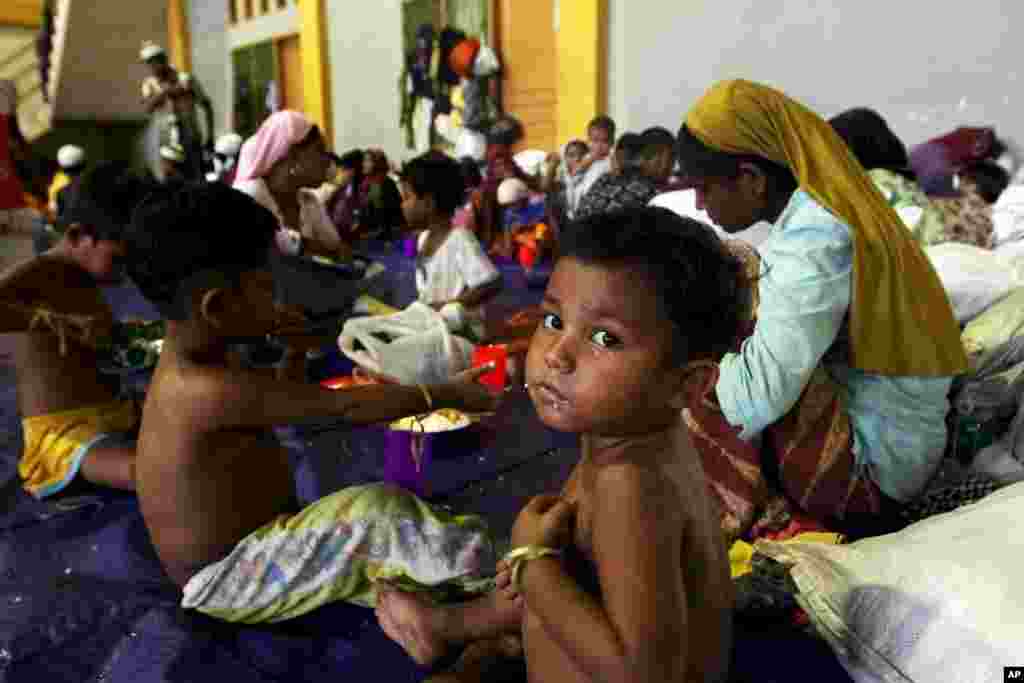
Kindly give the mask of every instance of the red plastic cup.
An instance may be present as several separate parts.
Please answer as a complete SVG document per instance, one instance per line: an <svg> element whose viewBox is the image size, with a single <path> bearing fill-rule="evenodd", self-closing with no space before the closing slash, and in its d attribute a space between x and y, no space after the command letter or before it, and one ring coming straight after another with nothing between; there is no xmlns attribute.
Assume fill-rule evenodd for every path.
<svg viewBox="0 0 1024 683"><path fill-rule="evenodd" d="M507 379L507 362L508 354L506 345L486 345L475 348L472 361L473 367L479 367L493 361L495 366L494 370L481 376L478 381L497 390L504 390Z"/></svg>

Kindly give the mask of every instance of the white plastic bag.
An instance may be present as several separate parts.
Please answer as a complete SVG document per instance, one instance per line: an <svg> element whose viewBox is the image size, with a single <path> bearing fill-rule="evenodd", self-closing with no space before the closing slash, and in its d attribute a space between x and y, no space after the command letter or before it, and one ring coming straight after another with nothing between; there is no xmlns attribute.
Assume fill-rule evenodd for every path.
<svg viewBox="0 0 1024 683"><path fill-rule="evenodd" d="M435 384L447 382L455 374L470 367L474 347L469 341L452 334L443 316L425 304L416 301L403 311L390 315L350 319L345 324L339 338L339 346L342 352L356 364L368 370L391 377L403 384Z"/></svg>
<svg viewBox="0 0 1024 683"><path fill-rule="evenodd" d="M1015 271L992 251L960 243L945 243L924 249L948 294L956 318L961 323L966 323L979 315L1022 284Z"/></svg>

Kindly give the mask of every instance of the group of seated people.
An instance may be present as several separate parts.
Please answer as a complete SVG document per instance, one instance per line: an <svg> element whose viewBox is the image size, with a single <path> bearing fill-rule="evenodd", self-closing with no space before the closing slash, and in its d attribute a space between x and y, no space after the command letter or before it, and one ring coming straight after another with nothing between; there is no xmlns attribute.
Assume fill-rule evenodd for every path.
<svg viewBox="0 0 1024 683"><path fill-rule="evenodd" d="M501 276L486 253L530 220L531 193L563 196L555 262L525 360L525 385L544 425L580 436L581 457L561 492L536 497L521 511L512 531L512 551L496 566L497 577L476 599L441 603L408 577L380 575L359 589L386 633L426 667L460 646L462 657L434 681L486 680L493 661L524 660L529 680L724 681L730 652L732 590L726 548L749 533L759 511L779 500L840 531L864 535L893 529L900 509L920 494L944 457L951 380L969 368L950 303L924 251L934 229L907 225L909 217L939 221L914 184L905 153L880 154L888 128L875 113L859 110L829 122L776 89L742 79L715 84L692 106L676 135L660 128L616 139L614 122L600 116L589 125L587 144L575 140L531 177L512 160L510 139L494 138L479 185L467 165L431 152L405 165L398 184L402 218L381 219L391 228L418 232L416 282L422 302L476 309L501 289ZM313 346L299 311L275 305L268 261L271 249L345 258L365 222L365 200L386 197L384 161L370 153L340 158L345 180L329 199L317 195L333 158L318 128L298 112L279 112L241 147L233 190L224 183L148 186L117 165L102 164L86 173L60 221L61 239L43 254L0 275L1 333L22 333L15 359L26 446L18 469L29 492L38 498L68 491L77 479L136 491L151 539L169 577L183 589L185 606L203 609L207 589L267 599L254 619L285 619L331 599L352 598L350 576L327 576L310 595L301 592L305 551L289 549L287 591L273 593L274 574L245 551L281 530L301 528L347 489L299 511L284 450L265 438L272 426L325 415L352 425L380 423L445 407L477 412L494 410L503 396L475 381L490 367L471 369L438 386L374 385L334 393L290 375L269 377L229 362L232 343L278 333L296 350ZM162 353L142 407L123 400L96 372L97 354L115 321L98 288L125 272L168 321ZM716 227L646 204L672 188L676 163L680 184ZM439 564L470 572L475 545L453 531L455 542L425 544ZM989 192L990 167L978 161L961 173L960 192ZM757 249L722 237L764 222L772 226ZM413 496L386 486L371 489L367 505L386 506ZM436 510L429 523L444 529L460 522ZM920 212L899 212L907 195L922 203ZM495 206L522 218L498 221ZM245 555L244 568L227 561Z"/></svg>

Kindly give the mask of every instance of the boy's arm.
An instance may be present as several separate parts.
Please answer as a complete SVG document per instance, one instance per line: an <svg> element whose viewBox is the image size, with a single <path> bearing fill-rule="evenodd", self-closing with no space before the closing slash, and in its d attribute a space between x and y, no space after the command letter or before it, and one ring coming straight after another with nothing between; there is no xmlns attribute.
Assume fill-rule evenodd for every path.
<svg viewBox="0 0 1024 683"><path fill-rule="evenodd" d="M654 472L626 465L607 468L597 476L594 495L600 503L594 506L593 551L601 588L601 602L582 590L556 559L545 558L528 562L522 570L522 589L529 613L539 620L546 633L588 678L592 680L637 683L684 680L687 668L687 599L681 571L681 533L684 522L670 484Z"/></svg>
<svg viewBox="0 0 1024 683"><path fill-rule="evenodd" d="M254 373L217 368L197 371L190 381L190 390L183 394L182 401L208 430L266 427L328 417L342 418L355 425L379 423L428 412L429 408L424 392L417 386L388 385L362 386L343 391L325 389L316 384L283 380ZM428 387L434 408L456 408L473 412L494 410L497 398L475 380L493 368L481 367L469 370L456 376L450 384Z"/></svg>

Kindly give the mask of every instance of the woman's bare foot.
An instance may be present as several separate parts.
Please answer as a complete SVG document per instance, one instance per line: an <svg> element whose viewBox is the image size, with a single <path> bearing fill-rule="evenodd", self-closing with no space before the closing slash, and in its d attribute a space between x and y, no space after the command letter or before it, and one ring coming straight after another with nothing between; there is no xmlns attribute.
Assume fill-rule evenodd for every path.
<svg viewBox="0 0 1024 683"><path fill-rule="evenodd" d="M427 599L415 594L392 590L381 589L378 594L378 602L376 613L379 622L385 633L402 647L421 666L428 667L437 662L447 651L448 643L444 636L444 611L431 605Z"/></svg>

